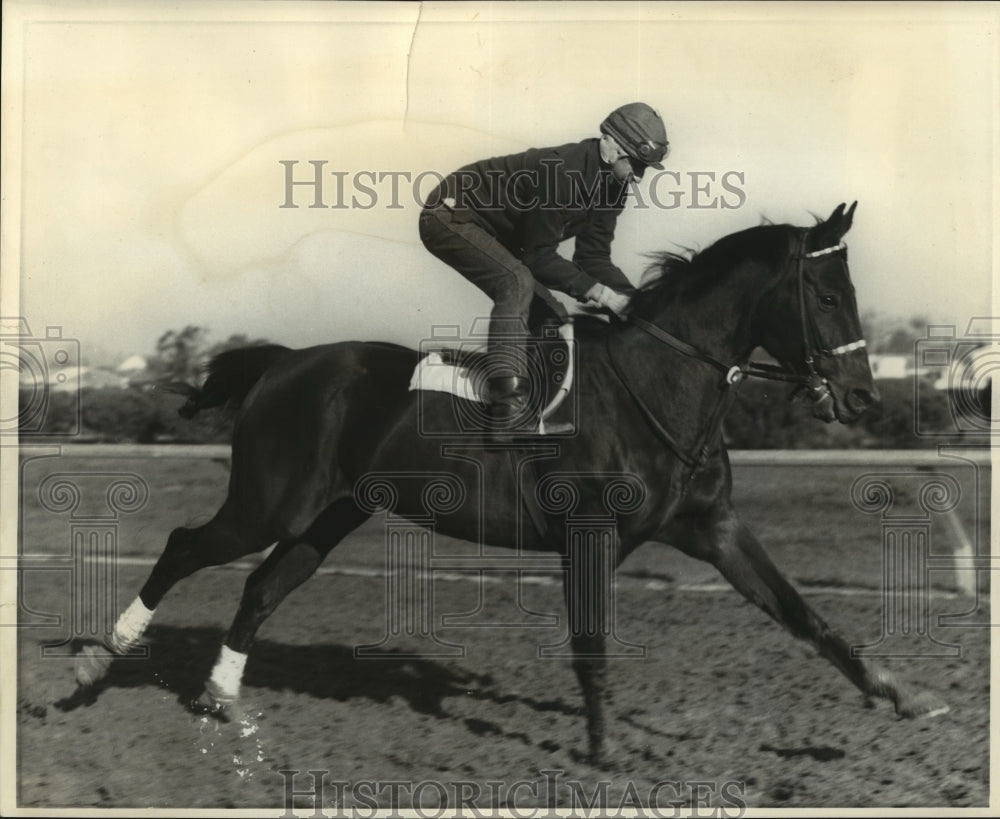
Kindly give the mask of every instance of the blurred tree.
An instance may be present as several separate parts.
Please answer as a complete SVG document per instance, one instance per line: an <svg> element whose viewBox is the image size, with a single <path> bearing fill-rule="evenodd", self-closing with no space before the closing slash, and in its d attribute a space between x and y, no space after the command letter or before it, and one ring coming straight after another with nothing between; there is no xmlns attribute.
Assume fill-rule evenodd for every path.
<svg viewBox="0 0 1000 819"><path fill-rule="evenodd" d="M222 352L232 349L265 345L272 343L266 339L251 339L245 334L233 334L226 340L215 344L209 348L206 354L206 360Z"/></svg>
<svg viewBox="0 0 1000 819"><path fill-rule="evenodd" d="M905 318L885 316L873 311L867 311L861 315L862 330L870 353L879 353L913 355L916 341L927 336L927 326L933 322L926 316L922 315Z"/></svg>
<svg viewBox="0 0 1000 819"><path fill-rule="evenodd" d="M170 330L162 334L157 342L154 356L149 363L149 371L154 380L171 381L195 381L203 358L207 330L201 326L189 325L179 332Z"/></svg>
<svg viewBox="0 0 1000 819"><path fill-rule="evenodd" d="M202 326L189 325L180 331L168 330L161 335L156 344L155 352L148 365L149 381L165 384L172 382L181 382L192 384L199 382L204 367L213 356L230 349L268 344L267 339L252 339L245 334L234 334L225 340L208 346L208 330Z"/></svg>
<svg viewBox="0 0 1000 819"><path fill-rule="evenodd" d="M109 442L128 442L141 440L142 431L157 418L158 412L154 401L150 393L141 389L122 389L113 388L95 389L89 388L81 392L81 398L83 425L88 435L93 435L99 440Z"/></svg>

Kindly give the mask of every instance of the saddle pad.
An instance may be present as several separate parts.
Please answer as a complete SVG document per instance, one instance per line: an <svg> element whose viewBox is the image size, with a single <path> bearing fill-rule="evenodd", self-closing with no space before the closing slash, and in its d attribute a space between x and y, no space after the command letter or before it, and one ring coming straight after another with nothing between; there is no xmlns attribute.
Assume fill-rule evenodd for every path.
<svg viewBox="0 0 1000 819"><path fill-rule="evenodd" d="M445 392L470 401L485 403L485 399L477 389L467 367L456 366L445 361L439 353L434 352L429 354L419 361L413 373L408 390L424 390Z"/></svg>
<svg viewBox="0 0 1000 819"><path fill-rule="evenodd" d="M473 376L471 367L458 365L446 360L440 352L431 352L419 361L413 373L409 386L409 391L422 390L445 392L466 400L482 403L489 403ZM574 378L575 345L573 323L568 321L559 327L557 333L561 340L564 364L554 375L552 387L554 394L540 415L539 432L545 434L546 423L559 408L571 390Z"/></svg>

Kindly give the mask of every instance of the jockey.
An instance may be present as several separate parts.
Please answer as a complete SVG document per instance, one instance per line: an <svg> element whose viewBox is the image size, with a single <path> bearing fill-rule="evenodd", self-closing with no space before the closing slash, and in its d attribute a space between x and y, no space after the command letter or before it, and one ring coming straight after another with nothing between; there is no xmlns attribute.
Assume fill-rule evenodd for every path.
<svg viewBox="0 0 1000 819"><path fill-rule="evenodd" d="M600 138L479 161L453 172L431 193L419 219L420 238L428 250L486 293L493 301L484 374L494 437L505 439L503 434L529 432L537 427L537 417L529 409L532 392L528 363L529 313L539 309L565 318L566 311L549 291L549 287L622 316L635 289L620 269L613 264L609 254L617 218L623 208L630 181L641 178L647 166L660 169L670 147L660 114L644 103L634 102L616 109L600 124ZM557 253L559 242L575 236L575 251L571 262Z"/></svg>

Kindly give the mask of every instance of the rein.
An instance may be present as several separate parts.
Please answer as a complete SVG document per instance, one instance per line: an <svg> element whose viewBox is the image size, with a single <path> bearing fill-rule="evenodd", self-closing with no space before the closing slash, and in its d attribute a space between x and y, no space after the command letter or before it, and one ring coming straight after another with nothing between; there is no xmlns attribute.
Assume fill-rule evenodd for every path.
<svg viewBox="0 0 1000 819"><path fill-rule="evenodd" d="M701 430L692 451L687 451L656 417L654 412L629 384L613 355L608 336L608 354L613 370L656 434L688 468L681 491L686 492L696 471L706 462L714 450L721 432L723 420L737 397L735 388L747 377L793 383L810 390L820 398L829 393L827 382L815 369L815 358L840 355L865 347L865 340L860 340L831 349L822 347L820 334L813 318L806 309L804 271L806 261L846 250L845 243L804 254L807 229L802 229L795 258L799 308L807 374L796 373L780 366L750 361L730 365L720 361L708 353L678 338L652 323L637 316L630 317L631 323L653 338L686 356L711 366L723 374L719 387L722 394L706 425Z"/></svg>

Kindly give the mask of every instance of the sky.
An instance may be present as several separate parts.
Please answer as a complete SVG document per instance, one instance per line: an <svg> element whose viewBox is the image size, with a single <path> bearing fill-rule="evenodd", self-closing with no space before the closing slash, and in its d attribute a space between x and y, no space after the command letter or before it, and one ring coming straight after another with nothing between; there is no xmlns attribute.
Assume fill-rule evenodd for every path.
<svg viewBox="0 0 1000 819"><path fill-rule="evenodd" d="M998 117L998 6L994 4L586 4L280 3L5 4L4 61L2 316L23 315L35 336L56 325L95 359L151 352L163 331L201 324L219 341L236 332L297 347L357 337L416 345L444 324L467 329L491 307L486 296L422 248L416 218L434 177L476 159L597 136L600 121L616 106L641 99L661 111L672 147L664 176L647 175L619 222L612 259L637 283L652 251L703 247L725 234L768 220L806 225L841 202L860 201L848 246L861 311L965 325L992 312ZM315 207L312 187L285 183L311 180L316 166L322 170L322 207Z"/></svg>

